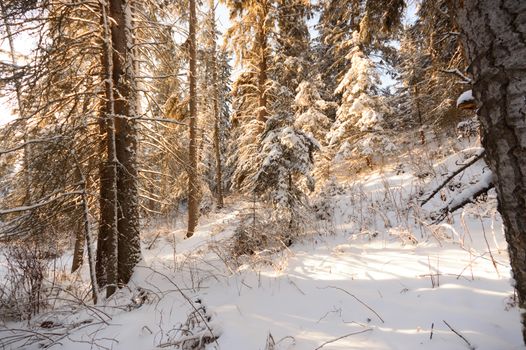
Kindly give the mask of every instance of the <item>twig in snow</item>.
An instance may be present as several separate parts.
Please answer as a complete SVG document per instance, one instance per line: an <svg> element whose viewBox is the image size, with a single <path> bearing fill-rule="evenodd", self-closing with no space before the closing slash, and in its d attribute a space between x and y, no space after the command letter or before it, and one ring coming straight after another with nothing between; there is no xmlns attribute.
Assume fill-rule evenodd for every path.
<svg viewBox="0 0 526 350"><path fill-rule="evenodd" d="M457 335L463 340L465 341L468 346L470 350L474 350L476 349L464 336L454 329L444 320L443 321L449 329Z"/></svg>
<svg viewBox="0 0 526 350"><path fill-rule="evenodd" d="M371 311L380 319L382 323L385 323L384 319L374 310L368 305L353 294L349 292L344 289L334 286L326 286L328 287L321 288L319 289L324 289L331 288L339 290L344 292L352 297L364 306Z"/></svg>
<svg viewBox="0 0 526 350"><path fill-rule="evenodd" d="M318 350L328 344L333 343L340 340L350 336L359 334L371 331L373 330L372 328L368 328L368 329L363 330L347 334L331 340L325 342L313 350Z"/></svg>
<svg viewBox="0 0 526 350"><path fill-rule="evenodd" d="M306 295L304 291L303 293L303 289L302 291L295 282L289 278L289 280L288 278L290 284L294 286L301 294Z"/></svg>
<svg viewBox="0 0 526 350"><path fill-rule="evenodd" d="M175 287L180 294L188 303L194 310L194 311L198 317L199 316L203 322L210 334L210 336L216 344L218 347L219 345L218 341L217 343L217 338L211 328L207 321L195 306L193 302L191 300L181 289L176 283L165 274L155 270L150 267L144 267L159 275L163 277L171 284Z"/></svg>
<svg viewBox="0 0 526 350"><path fill-rule="evenodd" d="M431 328L430 334L430 338L428 339L432 340L434 327L434 323L432 323Z"/></svg>
<svg viewBox="0 0 526 350"><path fill-rule="evenodd" d="M333 310L329 311L328 311L321 317L320 317L316 323L318 323L329 315L329 314L334 313L338 313L341 319L342 309L340 308L336 309L334 305L333 307Z"/></svg>
<svg viewBox="0 0 526 350"><path fill-rule="evenodd" d="M290 336L285 336L279 340L275 343L277 345L283 341L289 339L293 340L292 341L293 346L296 342L294 337Z"/></svg>

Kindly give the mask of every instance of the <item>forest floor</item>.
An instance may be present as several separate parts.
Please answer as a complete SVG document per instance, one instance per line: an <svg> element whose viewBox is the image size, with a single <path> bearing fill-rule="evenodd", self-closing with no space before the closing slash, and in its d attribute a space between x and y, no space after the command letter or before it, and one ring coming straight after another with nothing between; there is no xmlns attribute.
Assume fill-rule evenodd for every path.
<svg viewBox="0 0 526 350"><path fill-rule="evenodd" d="M156 223L143 236L143 259L129 286L95 308L83 302L87 289L87 267L76 278L64 277L60 285L70 296L56 302L54 310L36 316L30 322L10 323L0 329L0 344L8 348L39 349L42 345L56 349L109 349L138 350L164 348L190 349L200 341L208 344L205 349L241 350L302 349L522 349L519 311L515 302L505 242L494 196L491 192L485 202L470 205L448 217L441 223L432 224L432 213L481 179L485 170L482 161L461 174L422 209L416 201L436 186L447 174L478 150L474 149L454 154L429 167L434 176L412 169L410 163L362 176L358 181L341 181L327 185L314 200L330 213L328 220L316 222L312 231L293 245L278 252L264 252L236 259L229 257L233 235L242 215L250 215L252 202L230 197L225 208L202 217L198 232L190 239L184 239L184 222ZM70 257L65 255L58 265L68 266Z"/></svg>

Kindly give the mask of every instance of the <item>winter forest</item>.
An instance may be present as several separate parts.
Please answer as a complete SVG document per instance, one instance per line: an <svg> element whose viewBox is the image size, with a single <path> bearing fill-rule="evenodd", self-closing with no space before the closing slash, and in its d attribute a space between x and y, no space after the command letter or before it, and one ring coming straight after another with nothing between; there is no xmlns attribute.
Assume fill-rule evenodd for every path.
<svg viewBox="0 0 526 350"><path fill-rule="evenodd" d="M526 336L526 29L526 0L0 0L0 349L180 349L184 350L477 349L523 349Z"/></svg>

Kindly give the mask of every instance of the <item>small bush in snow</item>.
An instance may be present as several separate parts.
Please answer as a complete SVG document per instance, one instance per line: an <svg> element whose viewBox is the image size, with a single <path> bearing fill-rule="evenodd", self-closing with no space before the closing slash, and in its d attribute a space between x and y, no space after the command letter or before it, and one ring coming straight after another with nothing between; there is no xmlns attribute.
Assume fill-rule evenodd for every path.
<svg viewBox="0 0 526 350"><path fill-rule="evenodd" d="M291 245L295 236L297 235L297 231L291 230L285 225L280 224L270 217L250 216L242 220L238 227L235 230L230 250L231 255L235 258L264 254L271 254L279 251L286 247Z"/></svg>
<svg viewBox="0 0 526 350"><path fill-rule="evenodd" d="M315 200L312 205L313 210L316 216L316 219L326 221L332 220L334 216L335 204L335 196L341 195L345 193L345 189L338 185L335 179L331 178L322 188L317 191L317 195Z"/></svg>
<svg viewBox="0 0 526 350"><path fill-rule="evenodd" d="M12 244L4 251L7 269L4 280L0 286L0 313L1 317L4 321L11 320L28 320L48 306L47 300L49 291L46 285L45 278L47 276L48 266L49 252L41 247L43 246L34 242L16 242L16 244Z"/></svg>
<svg viewBox="0 0 526 350"><path fill-rule="evenodd" d="M177 325L174 329L174 334L168 342L159 345L160 348L175 347L176 349L187 350L197 350L212 349L207 345L218 342L215 341L219 338L219 333L217 330L213 329L210 323L212 321L212 317L208 312L206 307L201 300L197 300L194 304L193 310L188 316L186 321L182 324Z"/></svg>

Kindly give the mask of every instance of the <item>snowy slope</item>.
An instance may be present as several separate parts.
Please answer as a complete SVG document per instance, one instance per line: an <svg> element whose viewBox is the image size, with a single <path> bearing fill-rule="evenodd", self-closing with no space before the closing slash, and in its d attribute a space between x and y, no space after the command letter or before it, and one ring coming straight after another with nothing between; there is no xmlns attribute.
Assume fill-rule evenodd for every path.
<svg viewBox="0 0 526 350"><path fill-rule="evenodd" d="M189 326L192 334L218 336L206 349L240 350L253 349L449 349L522 349L519 309L514 305L509 266L499 215L495 213L494 199L456 213L441 224L429 224L428 216L470 183L476 183L483 173L483 163L459 175L458 183L433 199L422 209L415 205L419 195L440 182L440 174L468 156L457 154L434 166L438 176L432 183L407 173L386 172L374 174L353 183L333 185L336 190L329 196L334 213L328 223L321 225L302 241L281 252L271 256L243 260L241 266L227 256L227 243L241 214L250 212L250 203L237 200L222 210L204 217L196 236L184 241L184 222L169 228L154 241L151 249L143 249L144 260L137 270L129 289L123 289L103 306L89 307L74 301L60 304L62 312L54 311L35 318L29 327L25 324L8 324L12 330L1 329L0 336L7 348L38 349L40 343L58 349L111 349L134 350L168 348L179 340L189 314L198 309L206 309ZM151 245L157 229L146 235L145 247ZM45 320L53 320L53 328L40 327Z"/></svg>

